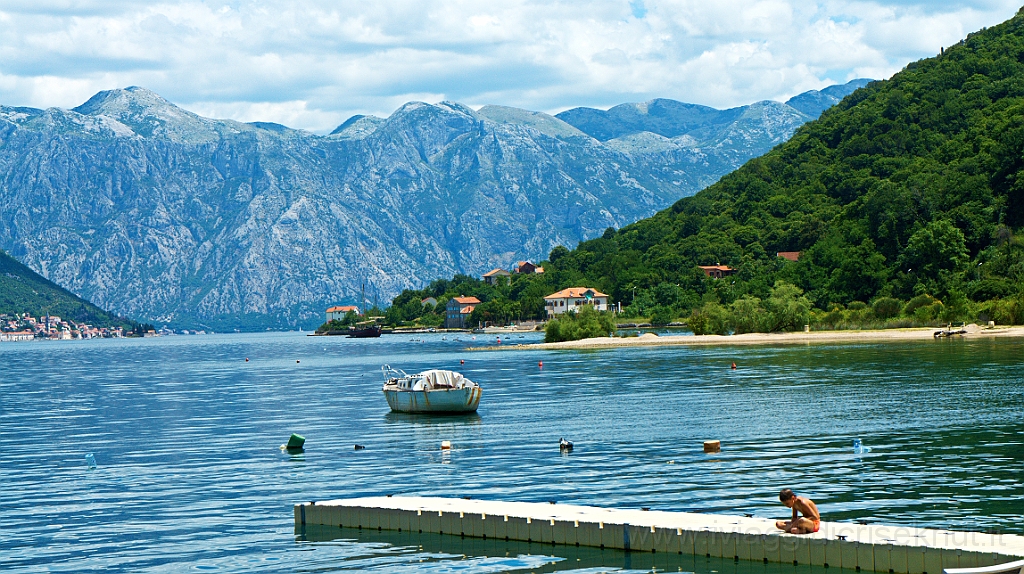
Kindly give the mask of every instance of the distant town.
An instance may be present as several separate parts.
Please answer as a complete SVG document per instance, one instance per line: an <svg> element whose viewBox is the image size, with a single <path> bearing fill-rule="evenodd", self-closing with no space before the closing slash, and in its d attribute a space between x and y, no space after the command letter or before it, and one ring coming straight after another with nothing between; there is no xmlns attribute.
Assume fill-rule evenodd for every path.
<svg viewBox="0 0 1024 574"><path fill-rule="evenodd" d="M175 335L198 335L213 334L204 330L195 330L181 329L176 331L165 327L156 330L150 325L141 326L135 330L124 330L121 326L100 327L68 320L52 315L44 315L37 318L27 313L13 315L0 313L0 342L11 342L41 340L77 340L103 338L149 337Z"/></svg>
<svg viewBox="0 0 1024 574"><path fill-rule="evenodd" d="M18 315L0 314L0 342L28 341L38 339L61 340L89 339L98 338L121 338L127 335L121 327L97 327L87 324L81 324L55 316L42 316L37 319L28 313Z"/></svg>

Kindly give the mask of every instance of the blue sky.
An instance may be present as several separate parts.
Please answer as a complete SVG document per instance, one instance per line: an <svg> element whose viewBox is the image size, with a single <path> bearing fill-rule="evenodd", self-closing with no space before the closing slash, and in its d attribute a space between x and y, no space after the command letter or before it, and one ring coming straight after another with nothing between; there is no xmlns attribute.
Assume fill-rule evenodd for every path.
<svg viewBox="0 0 1024 574"><path fill-rule="evenodd" d="M252 121L272 121L319 132L328 131L354 113L388 115L404 102L454 100L471 105L500 104L553 113L576 106L608 107L620 103L662 97L724 108L766 99L783 100L795 94L860 77L887 78L911 61L936 54L973 31L1012 18L1021 5L1013 1L897 2L783 0L727 0L465 1L380 0L376 1L148 2L73 0L0 0L0 105L73 108L99 90L136 85L148 87L185 108L207 116Z"/></svg>

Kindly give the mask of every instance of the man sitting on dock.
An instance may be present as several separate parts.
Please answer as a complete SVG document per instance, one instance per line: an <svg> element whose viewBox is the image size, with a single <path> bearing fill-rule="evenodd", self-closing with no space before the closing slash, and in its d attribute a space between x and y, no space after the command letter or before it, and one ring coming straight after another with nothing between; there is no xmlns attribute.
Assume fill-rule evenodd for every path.
<svg viewBox="0 0 1024 574"><path fill-rule="evenodd" d="M814 502L806 497L798 497L791 489L787 488L781 491L779 495L780 500L784 505L793 510L792 519L788 521L776 521L776 527L793 534L804 534L818 532L820 525L820 514ZM802 515L798 518L798 512Z"/></svg>

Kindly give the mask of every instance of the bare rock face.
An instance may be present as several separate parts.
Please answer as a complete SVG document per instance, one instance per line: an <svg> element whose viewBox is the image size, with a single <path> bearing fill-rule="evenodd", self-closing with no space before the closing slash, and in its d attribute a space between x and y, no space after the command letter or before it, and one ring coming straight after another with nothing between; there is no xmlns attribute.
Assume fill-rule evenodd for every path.
<svg viewBox="0 0 1024 574"><path fill-rule="evenodd" d="M248 124L200 117L171 104L153 92L136 87L99 93L75 110L0 107L0 246L47 278L107 309L145 321L220 329L320 324L325 305L356 300L365 283L367 298L385 302L399 292L457 272L476 274L523 259L542 260L555 245L570 245L648 216L709 184L753 156L788 138L809 116L780 103L762 103L734 114L721 130L666 136L641 130L600 141L582 128L545 114L493 105L476 111L455 102L407 104L386 119L358 115L325 137L268 123Z"/></svg>

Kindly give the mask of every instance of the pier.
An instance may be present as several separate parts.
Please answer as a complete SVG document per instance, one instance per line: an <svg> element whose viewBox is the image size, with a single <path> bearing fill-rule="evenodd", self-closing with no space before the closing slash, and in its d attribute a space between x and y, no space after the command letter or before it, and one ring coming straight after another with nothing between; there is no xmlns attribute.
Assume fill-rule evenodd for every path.
<svg viewBox="0 0 1024 574"><path fill-rule="evenodd" d="M297 504L294 508L295 526L318 525L369 530L446 534L456 536L618 549L631 552L664 552L764 562L787 563L896 574L941 574L945 569L987 567L1024 559L1024 536L992 534L839 522L822 522L819 533L792 536L775 528L775 520L754 517L592 507L549 503L503 502L478 500L403 496L344 499Z"/></svg>

